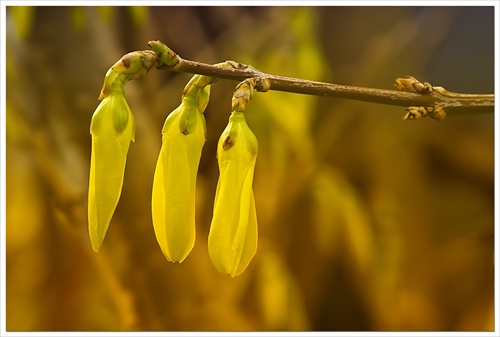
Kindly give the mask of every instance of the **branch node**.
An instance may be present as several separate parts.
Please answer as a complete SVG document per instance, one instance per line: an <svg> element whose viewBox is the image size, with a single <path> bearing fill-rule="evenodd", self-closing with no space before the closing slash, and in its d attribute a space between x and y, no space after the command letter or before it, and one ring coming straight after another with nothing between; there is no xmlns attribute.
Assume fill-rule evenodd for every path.
<svg viewBox="0 0 500 337"><path fill-rule="evenodd" d="M397 77L395 87L402 91L424 94L431 94L434 89L430 83L426 82L422 83L412 76L408 76L404 78L398 78Z"/></svg>
<svg viewBox="0 0 500 337"><path fill-rule="evenodd" d="M441 87L434 87L428 82L423 83L419 81L415 78L411 76L408 76L404 78L397 78L395 85L399 90L427 95L434 94L432 93L436 92L442 95L447 91ZM438 121L443 120L446 116L444 109L436 104L437 105L431 106L411 106L406 109L407 113L403 118L403 120L413 120L422 118L428 116Z"/></svg>
<svg viewBox="0 0 500 337"><path fill-rule="evenodd" d="M435 108L430 106L411 106L406 109L407 113L403 118L403 120L414 120L422 118L428 116L432 118L437 121L443 120L446 116L445 110L440 107Z"/></svg>
<svg viewBox="0 0 500 337"><path fill-rule="evenodd" d="M269 79L265 77L256 77L255 80L255 90L257 90L259 92L266 92L271 89L271 83Z"/></svg>

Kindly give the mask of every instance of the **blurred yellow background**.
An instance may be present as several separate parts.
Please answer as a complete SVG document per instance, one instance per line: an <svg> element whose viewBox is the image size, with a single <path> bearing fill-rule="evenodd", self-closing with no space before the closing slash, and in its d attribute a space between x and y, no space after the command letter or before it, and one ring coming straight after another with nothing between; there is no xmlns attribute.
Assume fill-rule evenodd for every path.
<svg viewBox="0 0 500 337"><path fill-rule="evenodd" d="M148 49L147 41L160 40L185 58L211 64L234 59L269 73L351 85L392 89L395 78L410 75L451 91L469 93L494 93L494 7L7 7L6 54L6 287L7 331L57 330L125 331L134 330L154 331L381 330L391 331L450 330L492 331L494 327L494 114L454 116L439 122L433 120L401 121L405 108L353 101L276 92L256 93L246 110L247 119L260 144L254 183L260 242L256 256L243 274L233 279L216 271L208 257L207 240L218 174L215 154L217 141L229 118L231 96L236 82L220 81L213 85L211 99L205 114L209 133L199 168L197 194L197 238L193 251L181 265L167 262L155 240L150 212L152 179L161 143L160 132L165 118L179 103L182 89L192 75L155 71L127 84L124 93L137 121L136 141L130 147L121 198L101 250L94 254L87 233L87 190L91 143L89 125L106 70L123 55L134 50Z"/></svg>

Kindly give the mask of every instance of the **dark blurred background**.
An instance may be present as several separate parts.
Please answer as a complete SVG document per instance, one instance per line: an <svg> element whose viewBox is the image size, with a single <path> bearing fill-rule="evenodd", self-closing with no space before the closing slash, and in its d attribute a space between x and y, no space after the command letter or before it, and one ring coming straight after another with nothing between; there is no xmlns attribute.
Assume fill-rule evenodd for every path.
<svg viewBox="0 0 500 337"><path fill-rule="evenodd" d="M237 82L221 81L214 84L206 115L208 136L199 168L197 194L197 239L193 251L181 265L167 262L155 240L150 211L152 180L161 141L160 133L165 117L179 104L181 92L191 75L157 70L127 84L124 93L137 121L136 141L130 147L122 196L100 252L92 251L87 231L87 191L91 142L89 127L106 70L123 55L134 50L148 49L147 41L160 40L185 58L208 63L236 60L270 73L350 85L392 89L395 78L410 75L451 91L467 93L494 93L494 7L35 7L7 7L6 100L6 287L7 331L57 330L130 331L186 330L190 331L345 330L427 331L458 330L494 330L494 114L451 116L440 122L429 119L403 122L404 108L353 101L276 92L256 93L246 112L249 125L258 138L259 147L254 186L259 225L259 250L245 273L234 279L218 273L208 258L207 239L217 181L216 143L229 118L231 95Z"/></svg>

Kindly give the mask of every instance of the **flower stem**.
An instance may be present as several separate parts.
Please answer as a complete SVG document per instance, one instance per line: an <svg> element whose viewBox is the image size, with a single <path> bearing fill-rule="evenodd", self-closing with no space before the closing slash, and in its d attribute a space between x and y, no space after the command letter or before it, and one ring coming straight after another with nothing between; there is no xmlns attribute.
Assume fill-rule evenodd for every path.
<svg viewBox="0 0 500 337"><path fill-rule="evenodd" d="M171 58L176 62L168 62L172 65L167 65L165 61L159 61L159 69L205 75L222 79L242 81L248 78L254 78L256 82L255 90L262 92L272 90L319 96L343 98L389 105L404 106L411 108L420 107L429 107L433 110L446 110L446 114L459 114L492 113L494 109L494 94L464 94L451 92L439 87L432 87L426 83L431 89L426 91L395 85L401 90L392 90L335 84L288 77L265 73L248 65L232 61L226 61L233 67L222 67L184 59L169 49ZM423 85L411 76L405 79L412 79L411 83ZM150 43L159 43L158 41L154 41ZM433 114L428 115L434 118Z"/></svg>

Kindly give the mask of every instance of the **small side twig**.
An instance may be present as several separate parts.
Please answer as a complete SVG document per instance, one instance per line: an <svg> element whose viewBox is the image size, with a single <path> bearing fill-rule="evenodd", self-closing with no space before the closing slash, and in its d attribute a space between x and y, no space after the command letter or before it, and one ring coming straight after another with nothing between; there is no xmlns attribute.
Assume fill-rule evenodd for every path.
<svg viewBox="0 0 500 337"><path fill-rule="evenodd" d="M265 73L248 65L232 61L227 61L232 67L222 67L184 59L160 42L155 40L148 43L158 55L158 65L157 69L205 75L222 79L242 81L248 78L254 78L256 82L255 89L261 92L272 90L311 95L341 98L371 102L375 103L408 107L407 113L402 119L415 119L427 116L441 121L447 114L457 114L464 113L471 114L489 112L494 112L494 94L464 94L450 92L441 87L433 87L428 83L422 83L410 76L396 79L396 87L400 90L391 90L353 86L335 84L281 76ZM158 52L158 50L166 50L166 52Z"/></svg>

